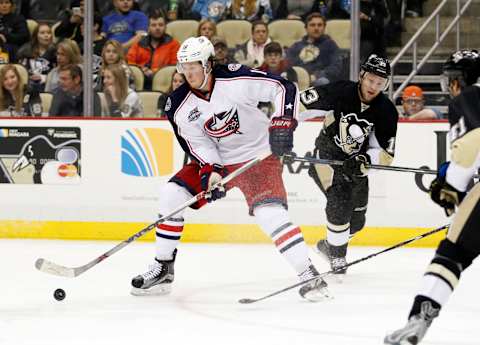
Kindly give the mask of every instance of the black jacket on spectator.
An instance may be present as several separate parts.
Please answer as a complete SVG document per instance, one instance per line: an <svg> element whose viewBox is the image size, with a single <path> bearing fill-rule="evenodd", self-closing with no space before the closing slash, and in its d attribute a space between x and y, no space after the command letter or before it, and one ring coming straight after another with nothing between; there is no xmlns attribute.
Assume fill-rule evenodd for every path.
<svg viewBox="0 0 480 345"><path fill-rule="evenodd" d="M277 8L273 9L274 13L274 18L277 19L282 19L286 18L289 14L288 7L288 0L280 0ZM312 6L304 13L300 16L304 22L308 15L314 12L321 12L320 9L320 1L314 1L316 0L312 1ZM294 0L289 0L292 1L296 1Z"/></svg>
<svg viewBox="0 0 480 345"><path fill-rule="evenodd" d="M7 40L5 45L10 54L10 61L15 61L16 53L19 47L30 40L30 36L27 25L25 17L22 15L18 15L14 13L11 13L0 17L0 34L3 34Z"/></svg>
<svg viewBox="0 0 480 345"><path fill-rule="evenodd" d="M30 77L34 73L42 75L42 81L36 82L29 79L29 87L39 92L44 92L45 82L48 74L53 68L56 64L56 50L53 45L48 49L42 55L34 58L32 48L30 41L21 47L18 51L17 58L18 63L22 64L27 70Z"/></svg>
<svg viewBox="0 0 480 345"><path fill-rule="evenodd" d="M84 116L83 111L83 91L77 96L59 89L53 96L51 107L49 112L49 116L66 117L73 117ZM101 116L101 106L100 99L97 93L94 93L94 114L87 114L92 116Z"/></svg>
<svg viewBox="0 0 480 345"><path fill-rule="evenodd" d="M49 21L53 22L57 21L59 17L64 10L68 8L69 0L21 0L17 2L17 11L22 14L26 18L33 19L37 21Z"/></svg>
<svg viewBox="0 0 480 345"><path fill-rule="evenodd" d="M32 90L25 86L24 95L23 106L19 112L15 110L15 102L10 93L6 92L5 95L5 109L0 111L0 114L12 116L42 116L43 109L42 106L41 99L38 92L36 90Z"/></svg>
<svg viewBox="0 0 480 345"><path fill-rule="evenodd" d="M55 37L65 39L63 38L73 39L79 46L82 41L83 43L83 36L81 35L80 24L70 22L70 18L72 14L71 10L67 10L62 13L60 18L61 22L58 27L55 28Z"/></svg>

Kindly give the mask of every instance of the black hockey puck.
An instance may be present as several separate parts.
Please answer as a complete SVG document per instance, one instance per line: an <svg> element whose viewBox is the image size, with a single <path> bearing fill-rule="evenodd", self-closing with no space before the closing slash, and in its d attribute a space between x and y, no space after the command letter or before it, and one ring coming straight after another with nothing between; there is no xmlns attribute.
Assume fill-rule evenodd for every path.
<svg viewBox="0 0 480 345"><path fill-rule="evenodd" d="M64 290L59 288L54 291L54 298L58 301L62 301L66 296L66 294Z"/></svg>

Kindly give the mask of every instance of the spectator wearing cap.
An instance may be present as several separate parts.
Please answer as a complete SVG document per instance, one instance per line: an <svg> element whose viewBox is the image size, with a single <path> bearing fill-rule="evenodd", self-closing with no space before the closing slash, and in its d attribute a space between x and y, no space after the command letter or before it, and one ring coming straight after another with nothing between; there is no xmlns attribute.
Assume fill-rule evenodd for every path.
<svg viewBox="0 0 480 345"><path fill-rule="evenodd" d="M286 52L287 61L293 66L299 66L305 68L311 76L314 85L318 86L327 84L338 79L342 74L342 61L339 49L335 41L325 34L325 29L327 24L326 19L321 13L312 13L307 18L305 24L307 34L301 40L294 43Z"/></svg>
<svg viewBox="0 0 480 345"><path fill-rule="evenodd" d="M177 64L176 54L180 46L179 42L166 33L166 18L162 11L154 11L149 16L149 31L148 35L142 38L139 42L132 45L128 51L127 56L127 60L129 64L135 64L141 67L146 78L147 88L150 84L154 73L163 66Z"/></svg>
<svg viewBox="0 0 480 345"><path fill-rule="evenodd" d="M272 74L278 75L290 81L297 83L298 79L297 75L294 69L289 65L288 61L283 58L283 51L281 45L277 42L271 42L265 46L264 51L264 62L258 69L262 71L268 72Z"/></svg>
<svg viewBox="0 0 480 345"><path fill-rule="evenodd" d="M236 63L236 62L233 58L230 53L226 42L224 38L217 36L215 36L211 38L211 43L213 44L215 51L215 60L220 64L225 64Z"/></svg>
<svg viewBox="0 0 480 345"><path fill-rule="evenodd" d="M443 117L441 113L434 109L425 107L425 102L424 98L423 91L419 86L414 85L410 85L404 89L402 96L403 116L409 119L416 120L424 120L439 119Z"/></svg>
<svg viewBox="0 0 480 345"><path fill-rule="evenodd" d="M252 30L251 37L248 41L243 44L236 46L234 55L234 59L240 63L247 66L256 68L262 65L264 58L264 47L271 42L271 40L268 35L268 27L266 23L260 20L252 23Z"/></svg>

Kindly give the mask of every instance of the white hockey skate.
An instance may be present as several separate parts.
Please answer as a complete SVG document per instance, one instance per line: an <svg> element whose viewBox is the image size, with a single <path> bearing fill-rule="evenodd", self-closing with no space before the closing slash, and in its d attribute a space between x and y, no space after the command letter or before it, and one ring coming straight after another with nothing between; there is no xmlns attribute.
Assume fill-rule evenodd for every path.
<svg viewBox="0 0 480 345"><path fill-rule="evenodd" d="M342 283L348 269L344 268L342 269L347 263L345 256L336 256L332 251L333 246L330 246L326 239L318 241L314 248L315 252L319 254L322 258L330 264L331 270L336 271L333 273L338 283Z"/></svg>
<svg viewBox="0 0 480 345"><path fill-rule="evenodd" d="M311 302L318 302L324 300L328 300L333 298L328 289L328 285L325 280L319 277L318 279L304 285L299 289L299 293L301 297ZM301 274L299 276L302 281L308 280L320 275L313 265L310 265L308 269Z"/></svg>
<svg viewBox="0 0 480 345"><path fill-rule="evenodd" d="M148 271L133 278L131 283L132 287L131 294L135 296L156 295L163 295L171 293L171 286L174 280L174 265L176 253L176 249L173 254L173 260L161 260L155 259L154 263L150 265Z"/></svg>
<svg viewBox="0 0 480 345"><path fill-rule="evenodd" d="M433 307L429 301L424 301L421 305L421 310L420 314L414 315L412 316L404 327L387 335L384 340L384 344L395 345L418 345L425 335L433 320L439 314L439 310Z"/></svg>

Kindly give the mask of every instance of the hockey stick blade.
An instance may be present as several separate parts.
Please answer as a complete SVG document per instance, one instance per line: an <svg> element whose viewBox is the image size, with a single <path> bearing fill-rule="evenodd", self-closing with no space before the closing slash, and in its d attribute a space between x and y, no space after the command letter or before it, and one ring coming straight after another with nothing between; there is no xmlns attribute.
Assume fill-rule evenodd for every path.
<svg viewBox="0 0 480 345"><path fill-rule="evenodd" d="M73 278L78 276L101 262L134 241L152 230L159 224L186 208L192 205L205 196L205 192L202 191L190 199L156 221L115 246L111 249L84 265L76 267L69 267L63 266L42 258L37 259L35 263L35 267L42 272L58 276ZM269 151L260 155L256 158L246 163L222 179L216 186L223 186L244 172L260 162L272 154Z"/></svg>
<svg viewBox="0 0 480 345"><path fill-rule="evenodd" d="M410 243L421 239L446 229L450 226L445 224L444 226L431 230L425 233L421 234L409 239L387 248L378 252L373 253L369 255L353 261L343 266L339 267L334 270L324 272L313 278L297 283L271 293L262 297L256 299L250 298L243 298L237 301L241 304L250 304L264 300L303 285L322 278L326 276L334 273L337 271L343 270L349 267L357 264L384 253L392 250L406 245Z"/></svg>
<svg viewBox="0 0 480 345"><path fill-rule="evenodd" d="M74 277L76 276L74 268L65 267L65 266L58 265L48 260L42 258L38 258L35 263L35 267L40 271L54 275L65 277Z"/></svg>

